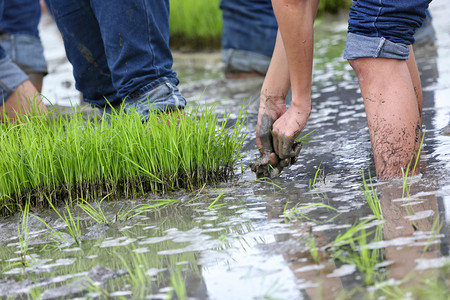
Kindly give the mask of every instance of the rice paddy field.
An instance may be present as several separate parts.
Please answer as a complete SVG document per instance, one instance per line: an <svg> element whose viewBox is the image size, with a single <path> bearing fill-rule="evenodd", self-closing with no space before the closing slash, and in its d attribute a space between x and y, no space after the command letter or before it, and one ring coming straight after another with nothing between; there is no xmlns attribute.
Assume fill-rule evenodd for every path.
<svg viewBox="0 0 450 300"><path fill-rule="evenodd" d="M346 20L338 16L327 16L317 24L312 99L312 113L303 134L312 132L304 142L297 162L272 179L257 179L248 166L259 156L255 147L255 130L262 77L227 81L222 74L220 52L174 53L174 68L179 74L181 91L188 99L188 112L184 116L157 117L142 125L136 116L119 114L109 121L82 107L80 115L69 106L78 100L71 97L57 99L57 113L50 119L31 118L27 124L0 127L1 151L1 178L2 214L0 221L0 299L437 299L448 299L450 288L449 230L450 226L450 37L449 8L444 0L434 0L431 5L436 40L414 45L424 91L423 121L426 130L419 161L420 176L378 182L375 173L364 109L356 77L342 57L346 34ZM44 95L76 95L67 83L70 72L55 55L56 43L47 53L51 72L44 83ZM212 166L221 167L210 174L204 171ZM163 177L164 169L174 173L174 177ZM46 41L49 28L43 28L42 39Z"/></svg>

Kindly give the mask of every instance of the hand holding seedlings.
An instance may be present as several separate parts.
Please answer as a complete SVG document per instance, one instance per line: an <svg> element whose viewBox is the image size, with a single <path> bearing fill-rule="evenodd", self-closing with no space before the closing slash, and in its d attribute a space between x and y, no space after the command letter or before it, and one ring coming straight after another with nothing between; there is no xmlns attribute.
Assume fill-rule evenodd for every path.
<svg viewBox="0 0 450 300"><path fill-rule="evenodd" d="M273 86L284 86L281 92L276 92L271 90L275 89L267 78L271 76L269 67L269 72L263 85L261 93L257 127L256 130L256 144L260 152L261 156L251 167L252 171L255 172L258 178L267 177L275 177L281 172L283 168L294 163L303 145L296 139L305 126L310 113L310 102L306 102L306 106L292 104L287 110L285 100L287 91L289 88L288 74Z"/></svg>
<svg viewBox="0 0 450 300"><path fill-rule="evenodd" d="M250 165L252 171L256 173L256 178L262 178L266 177L270 178L278 176L284 168L296 162L296 158L300 152L302 148L302 142L295 142L292 147L291 156L284 159L280 159L280 157L274 152L263 152L267 150L261 150L261 156L255 162Z"/></svg>

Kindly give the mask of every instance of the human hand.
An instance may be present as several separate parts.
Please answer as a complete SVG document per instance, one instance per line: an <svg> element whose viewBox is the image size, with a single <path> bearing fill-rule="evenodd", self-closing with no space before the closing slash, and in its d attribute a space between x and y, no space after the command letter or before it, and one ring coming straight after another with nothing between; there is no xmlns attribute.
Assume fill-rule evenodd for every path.
<svg viewBox="0 0 450 300"><path fill-rule="evenodd" d="M295 143L295 140L305 126L310 114L310 109L302 109L292 104L287 111L277 120L274 122L272 131L273 141L273 149L280 159L285 161L285 165L289 160L294 159L298 155L301 148L301 143L299 144Z"/></svg>
<svg viewBox="0 0 450 300"><path fill-rule="evenodd" d="M250 165L251 168L258 178L275 176L281 171L283 167L279 166L280 161L273 148L272 126L277 119L286 111L285 98L284 96L270 96L265 94L261 94L257 126L256 131L256 144L262 156L256 160L256 162Z"/></svg>

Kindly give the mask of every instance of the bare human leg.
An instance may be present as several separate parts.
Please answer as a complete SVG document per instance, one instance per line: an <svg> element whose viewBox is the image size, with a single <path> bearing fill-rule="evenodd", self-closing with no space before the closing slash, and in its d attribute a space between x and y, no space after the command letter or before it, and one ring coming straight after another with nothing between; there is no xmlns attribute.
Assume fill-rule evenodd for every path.
<svg viewBox="0 0 450 300"><path fill-rule="evenodd" d="M272 131L273 139L273 145L275 153L282 159L295 157L296 154L292 146L295 140L305 126L311 111L311 94L313 49L313 25L318 4L318 0L273 0L272 3L275 15L277 19L285 50L289 69L289 75L292 91L292 101L290 106L286 112L274 122Z"/></svg>
<svg viewBox="0 0 450 300"><path fill-rule="evenodd" d="M412 45L409 46L410 50L410 55L407 61L406 60L410 74L414 88L415 95L416 95L419 112L420 118L420 124L422 127L422 116L423 98L421 82L419 74Z"/></svg>
<svg viewBox="0 0 450 300"><path fill-rule="evenodd" d="M43 79L44 75L41 73L29 73L26 75L28 75L31 82L35 87L39 94L40 93L42 92Z"/></svg>
<svg viewBox="0 0 450 300"><path fill-rule="evenodd" d="M19 85L14 93L12 93L0 107L0 121L5 121L8 119L12 122L16 122L20 119L20 115L29 114L33 112L39 112L45 115L48 111L34 85L28 80Z"/></svg>
<svg viewBox="0 0 450 300"><path fill-rule="evenodd" d="M414 83L407 61L394 59L366 57L348 61L357 74L365 106L376 170L379 179L385 180L402 177L402 170L406 170L409 163L414 163L421 141L421 121L418 100L414 87ZM419 173L417 168L414 173Z"/></svg>

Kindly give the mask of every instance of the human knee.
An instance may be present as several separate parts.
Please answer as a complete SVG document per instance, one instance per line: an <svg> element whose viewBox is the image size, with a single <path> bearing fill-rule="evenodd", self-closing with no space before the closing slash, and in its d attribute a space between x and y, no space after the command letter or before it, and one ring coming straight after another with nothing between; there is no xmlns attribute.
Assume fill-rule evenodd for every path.
<svg viewBox="0 0 450 300"><path fill-rule="evenodd" d="M360 58L354 59L349 59L347 60L349 64L352 68L356 74L358 78L364 77L363 75L370 69L370 65L375 58L371 58L364 57Z"/></svg>
<svg viewBox="0 0 450 300"><path fill-rule="evenodd" d="M349 59L347 60L349 64L355 72L356 73L358 74L360 72L362 63L361 64L361 59Z"/></svg>

